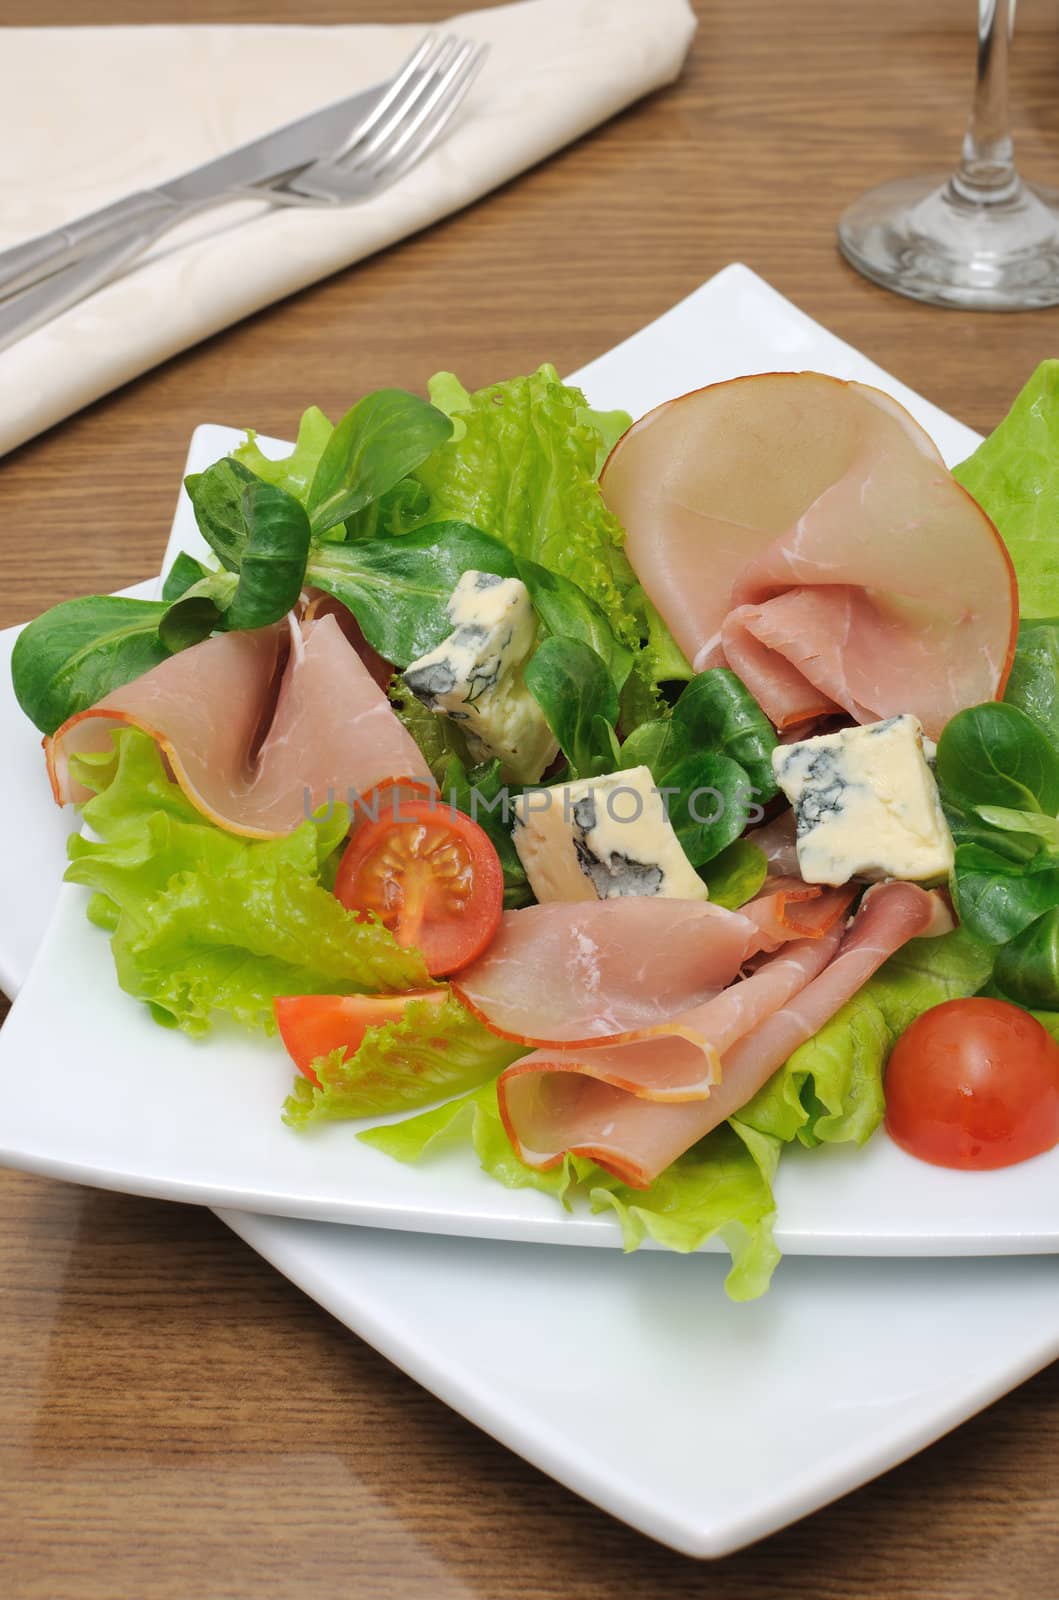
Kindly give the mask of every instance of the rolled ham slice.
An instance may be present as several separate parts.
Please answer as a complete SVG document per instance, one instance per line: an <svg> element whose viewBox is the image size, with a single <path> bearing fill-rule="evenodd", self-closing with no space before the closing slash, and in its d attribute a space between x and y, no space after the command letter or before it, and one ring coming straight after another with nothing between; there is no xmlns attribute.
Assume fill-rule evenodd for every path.
<svg viewBox="0 0 1059 1600"><path fill-rule="evenodd" d="M936 909L933 896L915 885L893 882L870 890L844 936L836 926L819 940L791 944L748 979L726 991L732 1008L724 1019L716 1010L714 1039L721 1048L721 1081L696 1100L660 1095L657 1087L673 1083L688 1045L679 1035L586 1051L540 1051L521 1060L501 1074L497 1089L501 1115L515 1150L527 1164L543 1169L556 1165L566 1152L589 1157L634 1188L646 1188L666 1167L749 1100L800 1045L813 1036L903 943L933 930ZM735 1013L742 993L747 1002L742 1029Z"/></svg>
<svg viewBox="0 0 1059 1600"><path fill-rule="evenodd" d="M527 1044L584 1044L634 1034L662 1026L718 995L763 946L761 930L752 919L706 902L632 896L600 901L546 903L503 913L497 935L485 954L460 974L453 984L462 1001L496 1034Z"/></svg>
<svg viewBox="0 0 1059 1600"><path fill-rule="evenodd" d="M862 724L911 710L935 739L955 711L1002 694L1013 655L1018 609L1013 568L990 519L951 477L929 437L898 404L879 390L814 373L773 373L717 384L661 406L636 423L613 450L600 481L605 500L627 529L627 552L642 584L697 670L726 663L740 676L779 729L843 711Z"/></svg>
<svg viewBox="0 0 1059 1600"><path fill-rule="evenodd" d="M180 786L197 809L226 830L250 837L277 837L290 832L319 806L349 802L385 777L431 778L426 761L331 614L312 621L214 636L170 658L72 718L44 742L53 791L59 804L87 799L90 793L72 779L68 766L71 754L109 750L113 731L124 724L140 728L158 741Z"/></svg>

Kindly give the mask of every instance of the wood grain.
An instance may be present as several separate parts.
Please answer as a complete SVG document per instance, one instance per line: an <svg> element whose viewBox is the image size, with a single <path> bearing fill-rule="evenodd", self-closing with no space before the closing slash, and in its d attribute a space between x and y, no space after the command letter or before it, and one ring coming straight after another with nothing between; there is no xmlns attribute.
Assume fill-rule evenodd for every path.
<svg viewBox="0 0 1059 1600"><path fill-rule="evenodd" d="M209 1600L215 1596L569 1600L811 1597L816 1600L1010 1600L1055 1594L1059 1538L1059 1368L1044 1374L904 1467L760 1546L706 1568L662 1550L579 1501L446 1410L282 1280L207 1213L1 1173L0 1194L0 1591L14 1600ZM190 429L204 417L286 434L308 400L339 412L361 391L385 382L417 387L441 364L475 384L551 359L567 371L610 347L734 258L746 261L807 311L944 407L980 429L991 426L1038 359L1056 351L1059 314L973 315L927 309L880 292L844 266L832 243L837 211L867 185L905 171L948 167L962 131L974 57L969 0L851 6L836 0L699 0L700 28L684 78L458 218L278 305L131 384L0 463L0 626L75 593L109 590L157 570ZM158 0L0 0L0 23L393 20L385 0ZM1059 49L1054 8L1023 0L1012 91L1023 169L1046 178L1059 164ZM443 0L401 0L401 20L443 18Z"/></svg>

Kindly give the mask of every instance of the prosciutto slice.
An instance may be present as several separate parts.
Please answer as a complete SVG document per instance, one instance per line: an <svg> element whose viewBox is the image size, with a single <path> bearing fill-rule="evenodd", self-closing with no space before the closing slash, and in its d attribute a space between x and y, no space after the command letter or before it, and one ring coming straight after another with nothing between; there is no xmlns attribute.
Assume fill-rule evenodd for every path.
<svg viewBox="0 0 1059 1600"><path fill-rule="evenodd" d="M949 474L929 437L894 400L873 388L812 373L774 373L711 386L652 411L629 431L612 453L600 482L605 499L627 530L627 552L645 589L697 670L726 663L742 678L779 729L842 711L862 724L912 710L933 738L957 710L1000 695L1010 669L1018 611L1012 565L991 521Z"/></svg>
<svg viewBox="0 0 1059 1600"><path fill-rule="evenodd" d="M765 854L770 875L798 878L800 874L797 855L796 826L793 810L788 807L773 819L749 831L745 837Z"/></svg>
<svg viewBox="0 0 1059 1600"><path fill-rule="evenodd" d="M788 939L822 937L848 909L853 892L844 887L823 891L820 886L807 884L797 876L768 878L765 885L756 897L742 908L742 914L756 922L761 932L763 949L774 950Z"/></svg>
<svg viewBox="0 0 1059 1600"><path fill-rule="evenodd" d="M199 811L229 831L252 837L276 837L292 831L315 809L330 802L346 803L387 777L430 778L425 760L331 614L312 621L215 636L171 657L70 720L44 742L53 791L59 804L89 798L68 771L71 753L109 750L112 731L122 725L137 726L158 741L180 786Z"/></svg>
<svg viewBox="0 0 1059 1600"><path fill-rule="evenodd" d="M726 1010L715 1001L712 1035L721 1057L721 1081L692 1100L663 1092L676 1080L689 1045L680 1034L581 1051L540 1051L517 1062L499 1076L498 1094L501 1116L517 1154L532 1167L556 1166L566 1151L593 1159L632 1187L646 1188L668 1165L748 1101L801 1043L812 1037L899 947L934 929L935 897L914 885L893 881L870 891L845 934L837 925L819 939L788 945L748 979L725 992Z"/></svg>
<svg viewBox="0 0 1059 1600"><path fill-rule="evenodd" d="M459 975L452 985L465 1004L495 1033L527 1044L586 1044L656 1029L718 995L763 946L761 930L753 919L706 902L630 896L601 901L547 903L504 913L496 937L484 955Z"/></svg>

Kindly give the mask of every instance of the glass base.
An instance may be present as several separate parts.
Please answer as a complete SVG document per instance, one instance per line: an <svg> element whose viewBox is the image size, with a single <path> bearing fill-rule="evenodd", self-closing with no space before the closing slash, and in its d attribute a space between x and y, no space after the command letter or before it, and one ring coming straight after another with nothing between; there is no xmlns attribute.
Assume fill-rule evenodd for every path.
<svg viewBox="0 0 1059 1600"><path fill-rule="evenodd" d="M838 223L838 243L845 257L865 276L893 291L934 304L971 309L1022 310L1059 304L1059 193L1031 187L1016 179L1007 193L984 204L965 197L954 178L936 175L894 181L865 193L844 212Z"/></svg>

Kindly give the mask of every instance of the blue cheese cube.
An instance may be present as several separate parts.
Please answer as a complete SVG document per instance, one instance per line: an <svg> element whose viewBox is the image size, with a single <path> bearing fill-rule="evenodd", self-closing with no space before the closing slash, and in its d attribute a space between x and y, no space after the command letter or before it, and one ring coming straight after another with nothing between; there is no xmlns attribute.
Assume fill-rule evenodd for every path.
<svg viewBox="0 0 1059 1600"><path fill-rule="evenodd" d="M905 713L880 722L776 747L772 759L776 780L793 805L796 821L798 858L802 877L809 882L839 886L854 877L872 880L895 878L924 883L944 879L953 867L953 845L926 750L922 727L916 717Z"/></svg>
<svg viewBox="0 0 1059 1600"><path fill-rule="evenodd" d="M538 703L524 681L524 667L536 643L537 625L528 590L522 582L472 570L463 574L446 605L455 630L437 647L411 664L403 674L407 686L427 708L460 723L474 761L500 760L504 780L519 783L536 783L559 750Z"/></svg>
<svg viewBox="0 0 1059 1600"><path fill-rule="evenodd" d="M643 766L607 775L528 792L515 801L514 845L538 901L603 899L633 895L705 900L709 892L683 851L648 768Z"/></svg>

